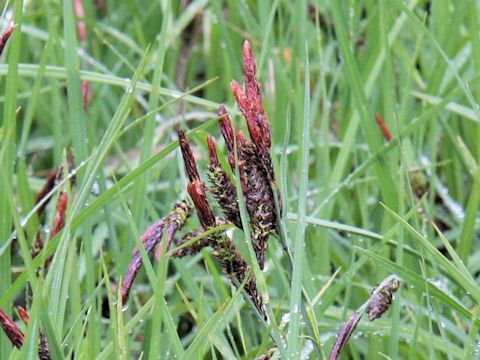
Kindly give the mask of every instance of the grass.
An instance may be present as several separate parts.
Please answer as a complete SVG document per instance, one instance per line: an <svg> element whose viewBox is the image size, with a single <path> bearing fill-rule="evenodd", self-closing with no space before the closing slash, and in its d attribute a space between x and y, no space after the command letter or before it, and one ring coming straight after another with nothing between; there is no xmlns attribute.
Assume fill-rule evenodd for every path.
<svg viewBox="0 0 480 360"><path fill-rule="evenodd" d="M122 359L257 358L276 343L275 358L327 358L341 325L369 298L372 288L392 273L403 281L391 308L379 321L362 320L341 355L345 358L437 359L474 359L479 355L480 247L480 114L479 107L480 35L479 4L474 0L311 1L269 0L259 2L206 0L145 2L106 1L106 8L97 8L101 1L83 2L87 37L78 36L75 2L30 2L15 0L5 2L0 20L1 32L13 21L17 25L0 60L0 171L0 307L15 320L26 336L23 347L16 350L5 335L0 335L1 358L35 358L41 331L46 336L53 358ZM265 271L253 267L271 321L260 321L238 288L230 285L209 250L181 259L169 259L166 252L159 263L142 252L144 266L133 286L128 304L118 302L119 285L142 233L148 226L169 212L174 201L187 197L185 174L176 136L178 126L186 129L201 170L206 168L206 133L219 139L217 108L224 102L238 127L246 133L245 123L234 103L229 86L231 79L242 80L242 39L251 39L272 134L272 156L284 209L281 239L270 237ZM67 180L57 183L44 216L38 216L34 200L50 172L65 162L69 147L75 155L76 185ZM67 192L69 200L64 229L49 241L42 252L34 259L29 253L40 225L46 239L57 215L55 208L60 191ZM256 261L254 251L241 231L233 230L234 241L249 263ZM375 113L384 119L394 139L387 143L375 121ZM21 324L15 311L17 305L26 306L31 316L28 325ZM54 256L47 274L37 271L49 255ZM85 111L82 89L86 81L90 89ZM218 143L220 162L228 163L224 146ZM190 231L199 225L195 215L185 225ZM241 199L242 219L249 217Z"/></svg>

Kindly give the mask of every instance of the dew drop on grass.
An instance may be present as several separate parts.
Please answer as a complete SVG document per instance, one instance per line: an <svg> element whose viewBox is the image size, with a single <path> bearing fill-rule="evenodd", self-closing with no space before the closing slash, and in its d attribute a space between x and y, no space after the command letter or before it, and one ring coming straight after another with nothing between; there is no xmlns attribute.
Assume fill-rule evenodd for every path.
<svg viewBox="0 0 480 360"><path fill-rule="evenodd" d="M131 94L133 92L133 88L131 83L131 79L130 78L126 78L124 79L127 84L126 89L125 87L125 92L129 94Z"/></svg>

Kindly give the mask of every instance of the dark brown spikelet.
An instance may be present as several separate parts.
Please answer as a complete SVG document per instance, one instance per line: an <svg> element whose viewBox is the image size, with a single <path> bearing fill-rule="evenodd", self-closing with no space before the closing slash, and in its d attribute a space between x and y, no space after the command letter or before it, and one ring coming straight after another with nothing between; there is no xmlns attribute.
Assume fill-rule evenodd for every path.
<svg viewBox="0 0 480 360"><path fill-rule="evenodd" d="M210 240L207 236L200 239L189 246L182 248L173 250L172 257L177 257L179 258L190 255L193 255L199 252L203 248L209 245ZM205 232L203 228L197 229L187 233L181 238L177 241L174 243L179 247L189 241Z"/></svg>
<svg viewBox="0 0 480 360"><path fill-rule="evenodd" d="M13 320L10 319L4 311L0 308L0 324L6 335L15 347L19 348L23 345L24 341L24 335L22 331L18 327Z"/></svg>
<svg viewBox="0 0 480 360"><path fill-rule="evenodd" d="M240 214L238 202L237 192L228 175L219 162L213 138L208 135L208 147L210 159L207 174L211 184L212 185L210 189L213 196L217 201L223 212L227 220L235 224L238 228L242 228L242 224Z"/></svg>
<svg viewBox="0 0 480 360"><path fill-rule="evenodd" d="M266 312L264 308L262 299L258 292L255 276L251 272L249 267L240 253L236 248L233 242L223 233L216 236L212 246L214 250L213 255L229 278L238 285L245 281L244 289L252 303L265 320L267 320ZM246 280L246 276L250 276L250 277Z"/></svg>
<svg viewBox="0 0 480 360"><path fill-rule="evenodd" d="M40 360L50 360L51 358L50 352L49 350L46 336L43 330L41 330L39 336L39 343L40 341L38 353L39 357Z"/></svg>
<svg viewBox="0 0 480 360"><path fill-rule="evenodd" d="M63 176L63 165L59 165L54 171L51 171L44 185L37 195L35 199L35 204L37 204L43 200L52 190L55 186L57 182L61 180ZM67 152L66 160L69 172L71 172L75 169L74 164L74 157L73 153L70 148ZM39 207L37 211L38 216L41 216L52 197L51 196L43 202ZM75 176L70 177L70 185L74 186L76 181Z"/></svg>
<svg viewBox="0 0 480 360"><path fill-rule="evenodd" d="M242 190L244 194L247 210L249 214L252 233L252 241L261 270L264 268L264 256L269 236L276 232L276 217L274 197L270 184L259 162L258 155L254 144L250 143L240 148L241 159L240 168L240 174L242 185Z"/></svg>
<svg viewBox="0 0 480 360"><path fill-rule="evenodd" d="M235 169L235 157L233 151L233 137L236 137L237 153L241 185L250 219L250 225L252 229L252 241L260 268L264 269L264 255L267 245L268 237L272 234L276 233L276 221L275 202L272 189L272 185L263 165L258 148L254 143L246 141L244 137L233 129L230 119L226 113L224 107L220 107L219 113L222 117L220 121L220 128L230 153L229 158L231 167ZM228 219L241 228L235 221Z"/></svg>
<svg viewBox="0 0 480 360"><path fill-rule="evenodd" d="M276 233L276 212L274 191L278 194L276 187L274 172L270 155L271 139L269 123L264 110L260 85L257 80L256 66L250 42L245 40L243 48L243 66L245 85L245 91L237 81L231 81L231 88L238 106L246 121L251 141L247 141L244 137L233 129L230 118L222 105L219 110L221 131L229 151L229 160L231 167L235 168L234 140L236 140L238 164L242 189L249 215L252 232L252 241L260 267L264 268L265 252L269 236Z"/></svg>
<svg viewBox="0 0 480 360"><path fill-rule="evenodd" d="M174 237L176 232L182 228L187 218L190 216L191 208L186 201L181 201L175 204L170 214L167 215L152 225L142 234L141 239L147 254L153 251L158 246L161 239L165 234L166 247L164 248L168 249ZM127 272L122 282L121 295L122 293L122 303L126 304L132 284L142 264L141 254L136 246L133 252L133 258L129 265Z"/></svg>
<svg viewBox="0 0 480 360"><path fill-rule="evenodd" d="M196 180L200 180L200 176L199 176L195 160L184 131L180 128L178 132L179 143L184 162L186 171L188 177L190 182L194 182Z"/></svg>
<svg viewBox="0 0 480 360"><path fill-rule="evenodd" d="M43 187L37 195L35 200L35 204L38 204L41 200L45 198L50 191L54 188L55 184L61 173L62 172L57 169L49 174L45 183ZM39 216L44 212L45 208L48 204L48 203L51 198L49 198L38 207L37 212Z"/></svg>
<svg viewBox="0 0 480 360"><path fill-rule="evenodd" d="M178 133L180 146L187 174L189 178L190 182L187 186L187 190L193 202L200 222L205 229L215 226L215 217L207 199L206 192L206 185L201 181L193 154L183 130L179 128Z"/></svg>
<svg viewBox="0 0 480 360"><path fill-rule="evenodd" d="M1 56L10 37L11 37L12 33L16 26L17 25L12 25L8 27L3 33L0 40L0 56Z"/></svg>
<svg viewBox="0 0 480 360"><path fill-rule="evenodd" d="M205 191L205 185L200 179L193 154L183 131L178 131L180 146L185 164L186 169L190 182L187 186L187 190L194 204L200 222L205 231L224 223L216 220L207 199ZM230 280L241 284L245 279L250 270L247 264L233 243L223 231L219 233L210 235L208 243L213 249L213 255L230 279ZM262 300L258 293L255 276L252 274L245 285L244 289L249 298L265 319L266 315Z"/></svg>
<svg viewBox="0 0 480 360"><path fill-rule="evenodd" d="M329 360L334 360L338 359L341 351L348 341L356 327L361 318L362 314L358 312L354 312L347 322L343 325L339 332L335 343L329 356Z"/></svg>
<svg viewBox="0 0 480 360"><path fill-rule="evenodd" d="M398 289L400 285L400 281L398 279L394 279L383 285L381 289L377 290L374 289L375 295L373 295L368 305L367 310L368 317L370 321L378 319L387 311L392 303L394 296L394 294Z"/></svg>

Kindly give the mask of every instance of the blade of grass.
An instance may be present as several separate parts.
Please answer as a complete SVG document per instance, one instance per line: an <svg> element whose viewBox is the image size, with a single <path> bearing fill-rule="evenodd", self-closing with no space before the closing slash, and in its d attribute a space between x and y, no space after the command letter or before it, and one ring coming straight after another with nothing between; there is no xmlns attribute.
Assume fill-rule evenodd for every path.
<svg viewBox="0 0 480 360"><path fill-rule="evenodd" d="M400 216L389 208L382 204L386 211L401 225L407 230L414 239L416 239L418 244L431 255L433 260L450 276L456 281L458 285L466 291L466 293L471 295L476 301L480 301L480 290L477 284L473 281L471 279L469 274L464 272L455 266L434 246Z"/></svg>
<svg viewBox="0 0 480 360"><path fill-rule="evenodd" d="M5 181L3 177L0 186L0 244L7 240L11 230L12 216L8 199L11 189L9 187L13 179L15 152L16 126L16 112L17 102L16 97L18 86L18 65L20 60L21 40L21 34L23 11L23 0L15 1L14 7L15 11L15 22L17 26L13 33L9 41L7 75L5 86L5 101L3 109L2 130L0 149L0 157L1 171L4 175ZM11 283L11 259L10 252L0 255L0 294L5 294ZM0 337L0 353L4 356L8 357L10 353L11 345L6 337ZM10 306L3 308L7 315L11 313Z"/></svg>
<svg viewBox="0 0 480 360"><path fill-rule="evenodd" d="M293 256L293 269L290 296L290 320L287 338L287 358L293 359L297 357L300 350L300 310L302 306L302 291L303 273L305 258L304 250L305 240L307 197L309 168L310 130L311 117L310 110L310 84L308 55L305 58L305 78L304 101L303 118L301 124L302 133L299 141L299 145L302 150L299 163L300 169L300 183L298 209L298 221L295 236L295 244ZM305 43L305 53L308 54L308 47Z"/></svg>
<svg viewBox="0 0 480 360"><path fill-rule="evenodd" d="M478 238L478 233L475 229L475 224L477 220L480 207L480 165L477 169L471 188L471 191L469 195L464 219L457 245L457 251L459 256L463 262L466 262L472 250L475 239Z"/></svg>

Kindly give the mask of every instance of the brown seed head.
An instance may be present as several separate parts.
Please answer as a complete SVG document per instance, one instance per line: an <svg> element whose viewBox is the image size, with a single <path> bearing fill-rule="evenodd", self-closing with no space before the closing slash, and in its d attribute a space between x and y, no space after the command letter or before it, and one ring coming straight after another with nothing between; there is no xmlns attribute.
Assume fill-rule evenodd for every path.
<svg viewBox="0 0 480 360"><path fill-rule="evenodd" d="M242 224L238 205L237 192L235 187L232 183L229 176L220 164L218 158L213 138L209 135L208 140L208 146L210 158L207 174L211 184L210 190L213 196L217 201L227 219L238 227L242 229Z"/></svg>
<svg viewBox="0 0 480 360"><path fill-rule="evenodd" d="M389 308L393 300L394 294L398 289L400 285L400 281L397 279L393 279L387 283L379 290L373 290L377 292L372 297L367 308L367 312L369 320L372 321L377 319L381 317Z"/></svg>
<svg viewBox="0 0 480 360"><path fill-rule="evenodd" d="M172 257L176 257L180 258L188 255L192 255L197 253L203 248L209 245L210 241L209 237L205 236L189 246L179 249L175 249L173 253L172 252ZM202 228L194 230L185 234L182 238L175 242L178 247L186 243L196 237L200 235L205 231L202 226Z"/></svg>
<svg viewBox="0 0 480 360"><path fill-rule="evenodd" d="M234 244L225 234L218 235L213 245L213 255L220 264L225 273L226 273L233 282L237 282L237 285L242 283L246 280L244 287L244 289L250 300L266 321L267 317L261 296L259 295L255 277L241 254L236 248ZM245 278L249 276L247 280Z"/></svg>

